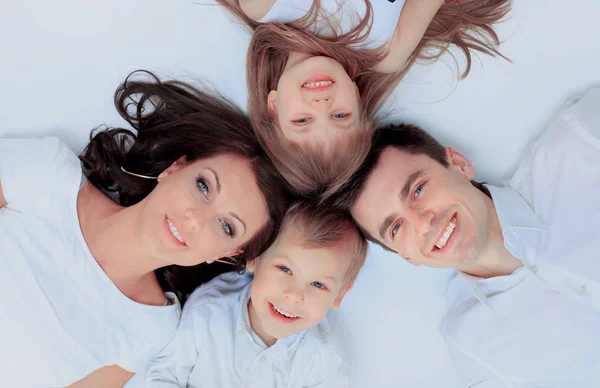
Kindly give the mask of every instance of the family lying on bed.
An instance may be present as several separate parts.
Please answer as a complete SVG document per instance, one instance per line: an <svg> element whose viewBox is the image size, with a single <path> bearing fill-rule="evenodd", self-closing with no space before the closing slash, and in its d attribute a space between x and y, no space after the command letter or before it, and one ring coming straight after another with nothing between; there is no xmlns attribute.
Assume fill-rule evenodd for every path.
<svg viewBox="0 0 600 388"><path fill-rule="evenodd" d="M340 9L336 1L217 0L252 29L247 66L249 117L220 97L177 81L141 80L129 76L115 94L115 107L133 129L95 129L85 150L78 157L57 139L0 139L0 285L3 294L0 345L2 386L27 387L305 387L348 387L349 370L325 314L341 304L365 261L368 239L412 264L457 270L447 289L448 309L440 327L464 387L593 387L600 383L600 272L595 262L600 200L600 89L593 89L568 104L542 135L527 149L513 177L502 188L474 181L475 167L453 147L445 147L420 128L405 123L381 127L376 112L417 58L436 58L452 44L462 49L470 64L471 50L497 55L498 38L490 26L505 17L510 5L507 0L466 0L346 1Z"/></svg>

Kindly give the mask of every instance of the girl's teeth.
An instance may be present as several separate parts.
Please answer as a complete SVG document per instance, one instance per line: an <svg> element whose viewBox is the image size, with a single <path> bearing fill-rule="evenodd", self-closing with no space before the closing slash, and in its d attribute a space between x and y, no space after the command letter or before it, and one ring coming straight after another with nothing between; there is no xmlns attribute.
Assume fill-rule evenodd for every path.
<svg viewBox="0 0 600 388"><path fill-rule="evenodd" d="M440 239L436 244L437 249L442 249L446 244L448 240L452 234L456 226L456 217L452 218L443 235Z"/></svg>
<svg viewBox="0 0 600 388"><path fill-rule="evenodd" d="M181 235L172 222L167 218L167 222L169 226L171 232L176 239L181 242L184 243L184 241Z"/></svg>
<svg viewBox="0 0 600 388"><path fill-rule="evenodd" d="M308 88L312 88L321 87L325 86L330 85L334 82L330 80L325 80L327 81L319 81L313 82L315 81L308 82L303 85L303 87Z"/></svg>

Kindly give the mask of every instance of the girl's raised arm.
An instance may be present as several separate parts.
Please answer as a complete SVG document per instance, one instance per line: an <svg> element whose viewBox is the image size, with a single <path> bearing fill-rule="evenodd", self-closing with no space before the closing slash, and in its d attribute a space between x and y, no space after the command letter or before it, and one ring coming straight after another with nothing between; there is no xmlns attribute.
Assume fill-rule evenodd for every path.
<svg viewBox="0 0 600 388"><path fill-rule="evenodd" d="M401 12L397 26L393 36L389 44L387 55L383 60L374 67L374 70L381 73L393 73L402 70L406 62L417 46L423 37L430 23L444 2L444 0L406 0Z"/></svg>
<svg viewBox="0 0 600 388"><path fill-rule="evenodd" d="M244 13L249 17L254 20L259 20L267 14L272 7L276 0L239 0L239 4Z"/></svg>

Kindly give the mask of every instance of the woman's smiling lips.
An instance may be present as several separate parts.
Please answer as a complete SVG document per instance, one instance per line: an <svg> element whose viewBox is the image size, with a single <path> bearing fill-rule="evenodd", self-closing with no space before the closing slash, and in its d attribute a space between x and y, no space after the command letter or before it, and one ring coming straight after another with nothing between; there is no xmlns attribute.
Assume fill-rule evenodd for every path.
<svg viewBox="0 0 600 388"><path fill-rule="evenodd" d="M179 230L175 225L172 220L171 221L166 215L164 219L164 224L168 238L172 243L178 246L182 247L186 247L187 245L181 234Z"/></svg>

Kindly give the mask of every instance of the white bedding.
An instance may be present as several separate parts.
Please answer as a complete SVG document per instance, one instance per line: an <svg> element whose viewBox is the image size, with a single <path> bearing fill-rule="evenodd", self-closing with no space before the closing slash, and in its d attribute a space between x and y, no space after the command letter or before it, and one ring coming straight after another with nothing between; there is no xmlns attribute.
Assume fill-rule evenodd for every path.
<svg viewBox="0 0 600 388"><path fill-rule="evenodd" d="M245 106L245 56L249 35L226 16L219 7L194 5L191 0L107 0L94 2L69 0L2 1L0 6L0 136L58 135L77 151L84 147L91 129L101 124L123 125L112 105L114 89L130 71L142 68L190 82L200 79L207 81L236 103ZM455 84L452 60L448 57L436 64L416 67L386 105L395 111L387 120L402 119L423 125L441 140L467 155L479 170L478 178L497 184L509 176L526 144L539 133L568 97L593 85L600 86L600 3L596 0L531 0L516 2L511 19L498 29L505 42L501 49L514 63L480 56L467 80ZM371 247L367 263L356 284L339 311L332 315L344 338L353 372L353 387L455 387L456 379L437 325L444 309L444 292L450 272L413 267L376 247Z"/></svg>

